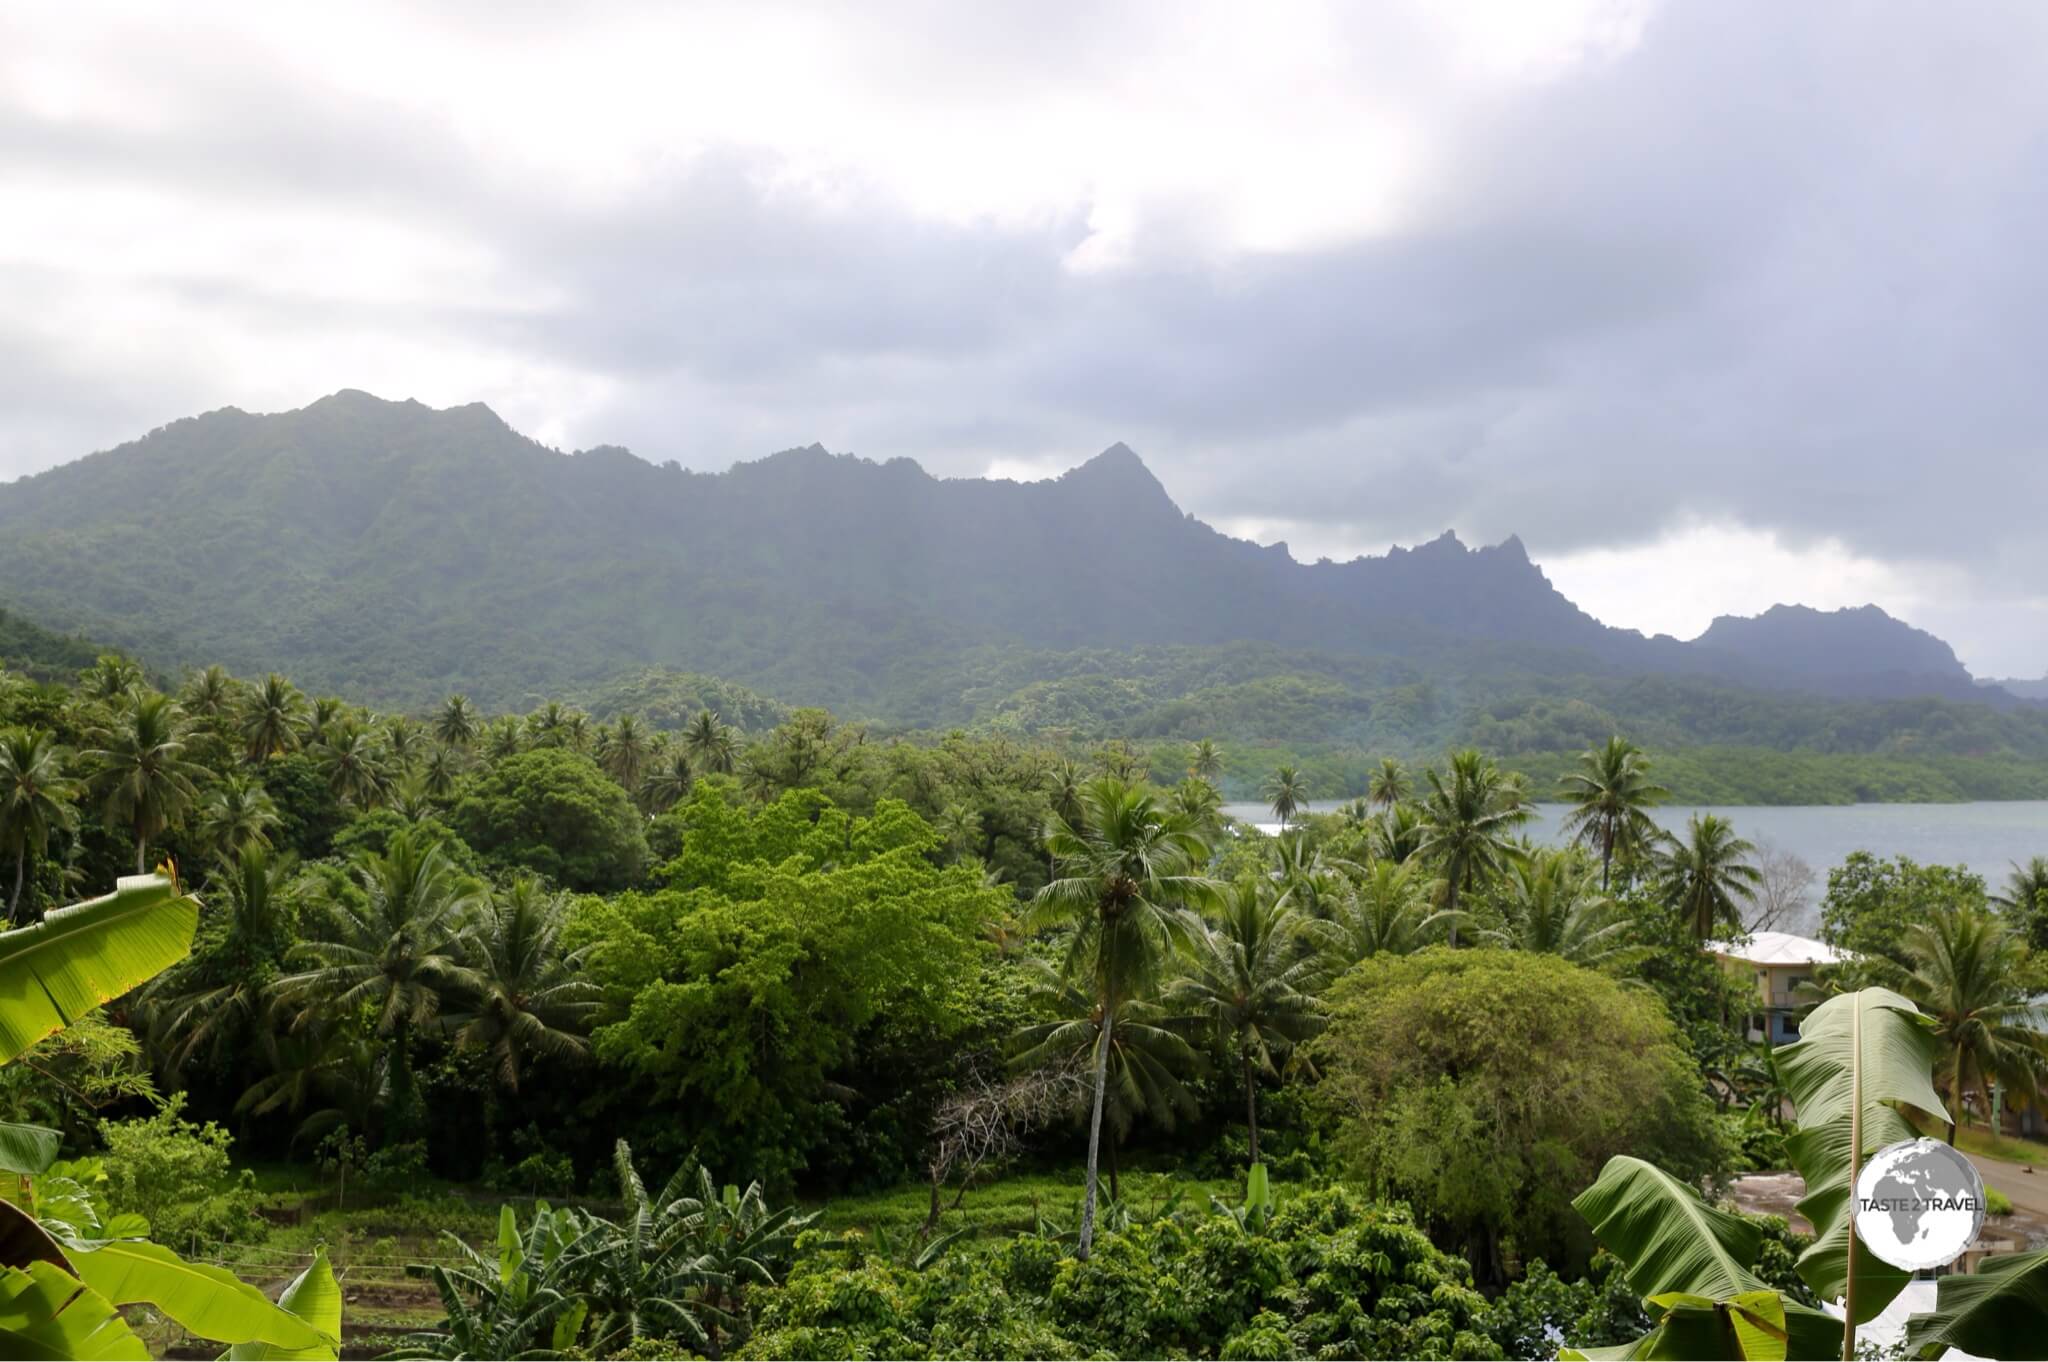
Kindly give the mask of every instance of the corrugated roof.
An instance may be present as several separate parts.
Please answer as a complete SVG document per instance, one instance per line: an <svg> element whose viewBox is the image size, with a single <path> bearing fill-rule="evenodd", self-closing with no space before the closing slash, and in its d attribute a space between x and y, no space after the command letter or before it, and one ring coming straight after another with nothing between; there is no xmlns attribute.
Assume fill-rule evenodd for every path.
<svg viewBox="0 0 2048 1362"><path fill-rule="evenodd" d="M1708 947L1718 955L1758 965L1775 966L1836 964L1851 959L1850 955L1818 940L1794 934L1774 931L1757 931L1744 943L1721 941L1710 942Z"/></svg>

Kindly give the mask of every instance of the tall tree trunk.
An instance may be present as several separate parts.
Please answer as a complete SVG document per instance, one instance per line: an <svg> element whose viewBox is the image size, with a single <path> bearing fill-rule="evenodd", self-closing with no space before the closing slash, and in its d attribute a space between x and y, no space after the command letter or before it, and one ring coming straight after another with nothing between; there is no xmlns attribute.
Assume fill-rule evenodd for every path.
<svg viewBox="0 0 2048 1362"><path fill-rule="evenodd" d="M1447 881L1446 911L1453 915L1448 925L1448 945L1455 950L1458 944L1458 934L1455 916L1457 909L1459 893L1458 879L1461 873L1461 868L1454 867L1453 872Z"/></svg>
<svg viewBox="0 0 2048 1362"><path fill-rule="evenodd" d="M1255 1165L1261 1162L1260 1153L1254 1074L1249 1055L1241 1046L1241 1064L1245 1091L1249 1138L1250 1162Z"/></svg>
<svg viewBox="0 0 2048 1362"><path fill-rule="evenodd" d="M1961 1116L1964 1079L1964 1047L1959 1041L1956 1045L1950 1095L1951 1118L1947 1124L1947 1143L1953 1148L1956 1143L1958 1120Z"/></svg>
<svg viewBox="0 0 2048 1362"><path fill-rule="evenodd" d="M24 881L26 856L25 846L17 857L16 872L8 908L8 917L10 925L15 921Z"/></svg>
<svg viewBox="0 0 2048 1362"><path fill-rule="evenodd" d="M147 873L146 859L147 845L146 839L138 833L136 841L136 875L142 875Z"/></svg>
<svg viewBox="0 0 2048 1362"><path fill-rule="evenodd" d="M1083 1210L1077 1246L1077 1257L1084 1262L1089 1258L1093 1242L1099 1171L1099 1156L1106 1083L1107 1063L1113 1020L1110 1010L1106 1005L1096 1051L1093 1080L1094 1086L1087 1161Z"/></svg>
<svg viewBox="0 0 2048 1362"><path fill-rule="evenodd" d="M1602 874L1602 892L1607 892L1610 885L1610 873L1614 847L1615 833L1611 823L1604 831L1603 839Z"/></svg>

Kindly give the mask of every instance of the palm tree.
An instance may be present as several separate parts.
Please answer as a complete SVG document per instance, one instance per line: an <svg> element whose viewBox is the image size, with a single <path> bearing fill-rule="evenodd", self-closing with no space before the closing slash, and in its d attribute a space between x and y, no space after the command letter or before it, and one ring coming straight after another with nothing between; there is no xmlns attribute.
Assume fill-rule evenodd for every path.
<svg viewBox="0 0 2048 1362"><path fill-rule="evenodd" d="M244 707L242 733L250 761L259 762L297 746L307 714L306 699L289 680L273 672L249 696Z"/></svg>
<svg viewBox="0 0 2048 1362"><path fill-rule="evenodd" d="M460 873L439 842L402 828L391 836L382 855L366 850L356 854L351 867L363 897L331 896L318 905L323 915L314 925L317 935L300 943L293 955L307 967L279 981L278 996L287 1006L297 1006L299 1027L326 1015L374 1009L377 1033L388 1039L391 1055L392 1106L401 1128L412 1120L411 1048L414 1031L439 1016L444 996L463 979L463 932L470 914L482 901L481 888Z"/></svg>
<svg viewBox="0 0 2048 1362"><path fill-rule="evenodd" d="M2000 908L2037 950L2048 950L2048 856L2033 856L2024 866L2014 863L2004 891L1992 897L1992 902Z"/></svg>
<svg viewBox="0 0 2048 1362"><path fill-rule="evenodd" d="M274 802L260 783L242 775L231 775L207 795L200 808L199 837L219 858L232 859L248 847L269 847L269 832L279 824L280 818Z"/></svg>
<svg viewBox="0 0 2048 1362"><path fill-rule="evenodd" d="M683 735L683 748L695 769L715 773L730 774L735 770L738 754L738 744L734 731L720 720L717 714L707 708L699 711L691 720Z"/></svg>
<svg viewBox="0 0 2048 1362"><path fill-rule="evenodd" d="M953 803L942 809L933 827L940 837L940 845L949 854L948 861L970 853L980 844L983 832L983 819L979 811L963 803Z"/></svg>
<svg viewBox="0 0 2048 1362"><path fill-rule="evenodd" d="M1181 909L1210 895L1216 886L1198 872L1208 859L1209 845L1183 816L1165 811L1144 788L1105 775L1079 790L1079 819L1052 816L1045 836L1056 874L1033 898L1034 927L1060 922L1073 927L1065 960L1067 977L1084 980L1101 1018L1095 1053L1086 1181L1078 1251L1084 1259L1092 1249L1098 1184L1101 1123L1115 1019L1120 1007L1147 994L1174 942L1184 934Z"/></svg>
<svg viewBox="0 0 2048 1362"><path fill-rule="evenodd" d="M119 653L106 653L99 656L93 665L80 674L80 687L93 699L110 702L126 698L145 685L145 678L140 666Z"/></svg>
<svg viewBox="0 0 2048 1362"><path fill-rule="evenodd" d="M288 888L297 865L291 854L273 854L265 846L251 842L236 849L208 882L206 901L209 907L225 906L225 930L218 943L152 983L144 1001L151 1039L171 1074L181 1071L202 1048L217 1056L241 1048L230 1043L260 1015L268 998L272 971L288 941L290 916Z"/></svg>
<svg viewBox="0 0 2048 1362"><path fill-rule="evenodd" d="M1321 849L1310 845L1305 837L1298 833L1292 837L1282 836L1274 840L1274 863L1271 879L1294 907L1307 917L1318 919L1327 916L1329 903L1349 890L1348 875L1362 873L1355 863L1334 856L1326 857Z"/></svg>
<svg viewBox="0 0 2048 1362"><path fill-rule="evenodd" d="M1416 856L1424 841L1427 831L1423 810L1415 804L1404 801L1387 807L1377 819L1370 832L1370 847L1374 858L1404 863Z"/></svg>
<svg viewBox="0 0 2048 1362"><path fill-rule="evenodd" d="M1384 757L1368 783L1367 796L1370 802L1384 810L1390 810L1408 798L1412 785L1403 765L1394 757Z"/></svg>
<svg viewBox="0 0 2048 1362"><path fill-rule="evenodd" d="M138 694L109 727L94 735L98 746L84 754L93 771L92 782L101 794L108 821L126 824L134 833L137 874L145 873L148 843L181 819L196 797L196 781L205 777L203 769L185 760L182 714L169 697L159 694Z"/></svg>
<svg viewBox="0 0 2048 1362"><path fill-rule="evenodd" d="M491 722L484 731L484 746L489 757L494 760L501 760L518 754L523 748L525 741L525 731L519 719L506 714Z"/></svg>
<svg viewBox="0 0 2048 1362"><path fill-rule="evenodd" d="M1168 987L1163 1000L1169 1010L1183 1010L1204 1018L1223 1042L1236 1051L1245 1096L1251 1164L1261 1163L1257 1113L1257 1082L1260 1075L1278 1077L1275 1054L1283 1055L1321 1029L1322 1019L1312 992L1319 967L1315 957L1298 950L1303 918L1285 898L1274 899L1256 879L1233 886L1216 918L1195 932L1187 972Z"/></svg>
<svg viewBox="0 0 2048 1362"><path fill-rule="evenodd" d="M382 746L390 764L400 777L410 773L415 765L424 746L422 731L417 723L407 716L397 715L384 720L382 727Z"/></svg>
<svg viewBox="0 0 2048 1362"><path fill-rule="evenodd" d="M1214 785L1222 773L1222 760L1218 746L1212 739L1204 738L1194 745L1188 771L1191 777Z"/></svg>
<svg viewBox="0 0 2048 1362"><path fill-rule="evenodd" d="M1601 749L1588 749L1579 758L1580 770L1562 776L1561 792L1573 806L1562 827L1572 839L1598 848L1601 860L1601 887L1604 892L1611 886L1611 864L1618 853L1631 860L1655 843L1661 832L1646 810L1668 796L1669 791L1648 779L1648 759L1637 746L1615 735Z"/></svg>
<svg viewBox="0 0 2048 1362"><path fill-rule="evenodd" d="M1373 861L1358 882L1330 903L1330 916L1309 926L1327 974L1334 978L1359 961L1380 954L1407 955L1431 943L1450 920L1446 911L1430 912L1431 886L1416 861L1404 863L1383 859Z"/></svg>
<svg viewBox="0 0 2048 1362"><path fill-rule="evenodd" d="M597 752L599 764L627 791L636 791L640 788L646 771L649 754L648 738L645 731L632 714L621 714L613 726L601 734Z"/></svg>
<svg viewBox="0 0 2048 1362"><path fill-rule="evenodd" d="M1542 851L1509 868L1496 900L1505 924L1480 934L1491 944L1506 948L1556 955L1581 966L1617 970L1629 967L1654 953L1651 948L1632 943L1630 922L1618 914L1615 903L1593 885L1591 870L1574 851Z"/></svg>
<svg viewBox="0 0 2048 1362"><path fill-rule="evenodd" d="M1974 908L1943 908L1909 930L1904 946L1913 966L1903 990L1932 1019L1946 1059L1945 1078L1952 1114L1946 1137L1953 1146L1965 1093L1979 1095L1989 1120L1992 1083L2012 1088L2030 1103L2039 1099L2041 1078L2048 1069L2048 1021L2028 998L2025 943L1993 915Z"/></svg>
<svg viewBox="0 0 2048 1362"><path fill-rule="evenodd" d="M1736 836L1731 823L1716 814L1692 815L1684 841L1673 841L1660 859L1666 900L1692 925L1697 939L1703 943L1711 937L1717 923L1739 932L1742 928L1742 905L1752 902L1763 878L1760 870L1749 858L1756 852L1753 843Z"/></svg>
<svg viewBox="0 0 2048 1362"><path fill-rule="evenodd" d="M349 720L348 708L340 698L328 696L314 700L304 725L302 741L310 746L323 741L332 729Z"/></svg>
<svg viewBox="0 0 2048 1362"><path fill-rule="evenodd" d="M467 748L478 736L478 723L469 698L462 694L454 694L447 699L435 720L434 733L437 740L445 746L453 748Z"/></svg>
<svg viewBox="0 0 2048 1362"><path fill-rule="evenodd" d="M1423 803L1417 854L1433 859L1441 868L1447 913L1458 914L1462 893L1491 881L1520 855L1510 833L1531 817L1525 802L1490 760L1470 748L1452 754L1448 777L1433 768L1426 773L1430 790ZM1450 945L1457 945L1457 918L1450 920Z"/></svg>
<svg viewBox="0 0 2048 1362"><path fill-rule="evenodd" d="M1307 783L1294 765L1281 765L1267 781L1262 792L1269 801L1280 826L1280 833L1285 833L1289 819L1308 801Z"/></svg>
<svg viewBox="0 0 2048 1362"><path fill-rule="evenodd" d="M1089 990L1040 961L1027 959L1021 963L1031 980L1030 1003L1049 1019L1022 1028L1013 1039L1012 1068L1023 1071L1046 1069L1069 1071L1093 1064L1099 1056L1104 1066L1104 1097L1076 1112L1080 1118L1109 1126L1110 1199L1119 1197L1116 1149L1141 1117L1171 1131L1180 1121L1198 1118L1201 1104L1185 1080L1202 1066L1201 1056L1181 1032L1185 1028L1158 1005L1139 998L1125 998L1107 1012ZM1084 1200L1084 1226L1090 1225Z"/></svg>
<svg viewBox="0 0 2048 1362"><path fill-rule="evenodd" d="M1207 835L1213 835L1218 829L1222 803L1221 794L1207 778L1192 776L1177 785L1169 795L1174 811L1186 817Z"/></svg>
<svg viewBox="0 0 2048 1362"><path fill-rule="evenodd" d="M75 827L79 786L64 775L65 752L46 731L16 728L0 733L0 853L14 856L13 886L8 901L8 918L11 924L18 913L28 859L46 854L50 831Z"/></svg>
<svg viewBox="0 0 2048 1362"><path fill-rule="evenodd" d="M517 1093L523 1065L532 1058L565 1059L588 1053L581 1033L599 1002L600 990L581 975L587 948L565 952L560 937L568 915L567 899L547 892L533 877L519 877L488 899L466 936L463 953L466 963L451 976L466 997L463 1014L449 1019L456 1028L457 1048L489 1050L500 1082L508 1091Z"/></svg>
<svg viewBox="0 0 2048 1362"><path fill-rule="evenodd" d="M373 732L351 722L339 722L330 726L314 748L314 754L332 794L362 810L374 808L383 801L392 784L384 753L379 747Z"/></svg>
<svg viewBox="0 0 2048 1362"><path fill-rule="evenodd" d="M216 664L189 676L181 693L181 703L188 714L208 721L225 719L233 710L237 696L237 684L224 668Z"/></svg>
<svg viewBox="0 0 2048 1362"><path fill-rule="evenodd" d="M695 774L690 756L681 748L669 748L662 752L641 783L639 794L642 807L650 813L668 810L687 796L694 784Z"/></svg>
<svg viewBox="0 0 2048 1362"><path fill-rule="evenodd" d="M1063 760L1051 772L1049 803L1051 813L1071 823L1083 819L1082 792L1088 783L1088 775L1080 765L1070 760Z"/></svg>
<svg viewBox="0 0 2048 1362"><path fill-rule="evenodd" d="M463 750L443 744L435 747L421 767L420 779L422 790L433 800L446 800L453 792L464 767Z"/></svg>

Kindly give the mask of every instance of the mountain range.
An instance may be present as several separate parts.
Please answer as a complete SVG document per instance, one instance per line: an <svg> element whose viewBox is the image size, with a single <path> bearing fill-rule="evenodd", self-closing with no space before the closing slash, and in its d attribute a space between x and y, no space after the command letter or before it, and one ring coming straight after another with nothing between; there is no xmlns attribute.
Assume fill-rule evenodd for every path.
<svg viewBox="0 0 2048 1362"><path fill-rule="evenodd" d="M1843 697L1935 696L2014 704L2004 691L1977 685L1947 644L1872 607L1828 613L1784 604L1751 619L1723 617L1692 642L1607 627L1559 593L1516 540L1470 549L1453 536L1348 562L1298 563L1284 547L1232 539L1182 511L1137 455L1119 443L1055 480L936 479L907 458L876 462L808 446L703 474L606 446L564 455L518 433L481 403L441 410L345 390L296 411L257 415L230 408L175 422L132 442L0 487L0 606L127 647L159 666L218 661L241 673L284 670L308 687L384 704L423 706L454 690L502 707L651 668L678 668L737 681L786 699L925 724L958 718L958 660L1010 649L1049 659L1119 650L1268 647L1378 663L1392 679L1444 679L1486 671L1537 677L1686 677L1758 689ZM1024 684L1074 670L1051 662L1012 675Z"/></svg>

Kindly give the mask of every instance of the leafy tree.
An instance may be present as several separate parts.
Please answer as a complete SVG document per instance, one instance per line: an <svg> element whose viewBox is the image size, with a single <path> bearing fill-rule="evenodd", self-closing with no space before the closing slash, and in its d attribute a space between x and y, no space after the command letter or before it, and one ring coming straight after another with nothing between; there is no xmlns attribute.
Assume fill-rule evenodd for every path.
<svg viewBox="0 0 2048 1362"><path fill-rule="evenodd" d="M599 989L583 976L582 965L590 947L565 952L560 941L568 910L566 899L549 893L532 877L520 877L489 897L466 936L463 951L465 963L450 976L468 998L461 1012L449 1018L460 1047L488 1049L500 1084L517 1093L523 1067L533 1059L569 1059L588 1052L583 1033L598 1005Z"/></svg>
<svg viewBox="0 0 2048 1362"><path fill-rule="evenodd" d="M1465 1243L1480 1280L1503 1285L1509 1253L1563 1263L1583 1256L1568 1198L1613 1154L1645 1154L1688 1179L1718 1170L1723 1154L1693 1062L1653 997L1554 956L1483 949L1453 952L1436 947L1410 956L1379 955L1358 965L1331 990L1332 1020L1313 1048L1323 1075L1315 1096L1339 1121L1347 1160L1381 1193L1411 1198L1432 1224Z"/></svg>
<svg viewBox="0 0 2048 1362"><path fill-rule="evenodd" d="M232 861L223 863L207 886L207 902L225 907L220 934L195 955L153 981L145 997L150 1037L171 1073L181 1072L200 1051L209 1051L217 1061L239 1043L248 1043L269 1001L269 991L279 965L290 945L296 906L290 891L296 859L253 843L240 848Z"/></svg>
<svg viewBox="0 0 2048 1362"><path fill-rule="evenodd" d="M1668 797L1669 791L1649 780L1649 761L1640 748L1615 735L1601 749L1589 749L1580 756L1580 770L1563 776L1560 790L1572 806L1563 823L1563 831L1574 840L1599 849L1602 891L1610 887L1612 863L1618 854L1629 865L1657 844L1663 834L1646 810Z"/></svg>
<svg viewBox="0 0 2048 1362"><path fill-rule="evenodd" d="M18 916L27 863L31 856L40 857L47 853L50 831L71 829L76 823L75 802L80 792L77 783L64 776L65 752L42 730L13 729L0 732L0 855L11 855L14 862L13 886L7 902L10 923Z"/></svg>
<svg viewBox="0 0 2048 1362"><path fill-rule="evenodd" d="M1332 902L1328 918L1309 926L1328 972L1337 976L1361 960L1381 954L1406 955L1436 941L1438 933L1449 925L1446 913L1430 911L1431 888L1417 863L1374 860L1355 884Z"/></svg>
<svg viewBox="0 0 2048 1362"><path fill-rule="evenodd" d="M1740 933L1743 922L1742 905L1752 902L1763 878L1753 859L1755 844L1737 836L1731 824L1716 814L1691 816L1685 838L1673 842L1664 852L1659 867L1666 899L1682 919L1691 923L1696 939L1705 943L1719 926Z"/></svg>
<svg viewBox="0 0 2048 1362"><path fill-rule="evenodd" d="M197 796L196 782L205 778L204 770L185 760L182 714L169 697L159 694L138 694L118 712L110 724L93 735L97 746L84 754L109 821L127 824L134 836L136 874L146 871L148 843L178 822Z"/></svg>
<svg viewBox="0 0 2048 1362"><path fill-rule="evenodd" d="M1274 898L1258 880L1233 885L1216 914L1195 933L1186 972L1171 983L1163 999L1168 1007L1203 1017L1226 1046L1236 1051L1246 1104L1251 1164L1260 1164L1257 1106L1257 1078L1280 1076L1275 1056L1283 1057L1322 1028L1322 1020L1313 990L1319 968L1315 957L1299 949L1305 920L1289 901Z"/></svg>
<svg viewBox="0 0 2048 1362"><path fill-rule="evenodd" d="M1907 969L1913 964L1905 945L1911 929L1943 912L1982 907L1986 898L1982 879L1961 867L1921 864L1903 856L1883 859L1859 850L1829 871L1821 911L1820 935L1826 942L1857 955L1882 959Z"/></svg>
<svg viewBox="0 0 2048 1362"><path fill-rule="evenodd" d="M445 996L462 982L462 934L468 914L480 904L480 886L462 876L441 844L405 831L392 835L386 853L358 852L350 867L361 895L329 895L319 904L314 926L319 935L299 943L293 954L306 968L278 981L279 998L298 1009L300 1027L321 1014L337 1016L363 1009L374 1010L377 1030L389 1043L395 1132L401 1139L413 1122L412 1048L417 1031L440 1015Z"/></svg>
<svg viewBox="0 0 2048 1362"><path fill-rule="evenodd" d="M308 707L304 696L289 680L276 673L272 673L246 698L242 723L242 732L250 760L259 762L297 747L307 717Z"/></svg>
<svg viewBox="0 0 2048 1362"><path fill-rule="evenodd" d="M2027 946L1996 917L1978 907L1946 908L1908 929L1904 948L1911 965L1903 991L1933 1019L1943 1056L1936 1076L1944 1081L1952 1106L1946 1136L1953 1145L1965 1095L1974 1092L1988 1121L1993 1083L2002 1084L2030 1103L2039 1099L2042 1078L2048 1075L2048 1034L2042 1030L2043 1016L2030 997L2032 986L2026 966Z"/></svg>
<svg viewBox="0 0 2048 1362"><path fill-rule="evenodd" d="M2004 891L1992 900L2024 936L2035 951L2048 953L2048 856L2034 856L2023 866L2014 863Z"/></svg>
<svg viewBox="0 0 2048 1362"><path fill-rule="evenodd" d="M1651 949L1635 941L1632 922L1618 912L1615 903L1592 884L1591 871L1572 851L1539 851L1511 867L1500 883L1495 902L1503 917L1503 926L1480 933L1482 939L1501 947L1556 955L1581 966L1611 970L1627 970L1647 957Z"/></svg>
<svg viewBox="0 0 2048 1362"><path fill-rule="evenodd" d="M1422 807L1421 832L1415 852L1440 865L1446 912L1458 913L1462 894L1491 881L1520 855L1509 834L1528 820L1529 812L1496 766L1475 750L1467 749L1452 754L1448 775L1431 768L1426 774L1430 789ZM1450 944L1457 945L1456 918L1450 920Z"/></svg>
<svg viewBox="0 0 2048 1362"><path fill-rule="evenodd" d="M1279 821L1280 831L1284 834L1290 818L1306 804L1308 796L1307 785L1297 768L1291 765L1281 765L1264 785L1263 792Z"/></svg>
<svg viewBox="0 0 2048 1362"><path fill-rule="evenodd" d="M586 756L560 748L541 747L504 759L470 779L448 820L465 842L492 864L538 872L571 890L602 891L621 889L639 879L648 857L644 820L628 796Z"/></svg>
<svg viewBox="0 0 2048 1362"><path fill-rule="evenodd" d="M1064 924L1072 929L1064 966L1070 978L1085 979L1103 1020L1093 1066L1094 1097L1078 1254L1085 1260L1093 1243L1102 1112L1115 1017L1122 1005L1148 994L1183 927L1179 912L1213 894L1215 885L1198 873L1210 854L1206 841L1182 816L1165 811L1149 791L1108 776L1091 781L1079 792L1080 820L1053 815L1045 837L1057 874L1035 897L1033 919L1041 925Z"/></svg>

